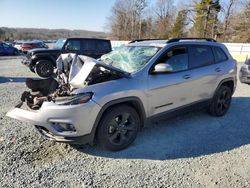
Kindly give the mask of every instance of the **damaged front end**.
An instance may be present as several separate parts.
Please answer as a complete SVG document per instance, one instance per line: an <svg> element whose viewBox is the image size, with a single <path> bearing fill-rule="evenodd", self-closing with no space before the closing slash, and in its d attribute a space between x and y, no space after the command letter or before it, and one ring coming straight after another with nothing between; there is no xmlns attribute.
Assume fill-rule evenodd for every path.
<svg viewBox="0 0 250 188"><path fill-rule="evenodd" d="M75 90L91 85L112 80L118 79L122 77L128 77L129 73L123 71L86 56L79 56L75 54L62 54L57 61L57 68L56 73L53 77L46 79L40 79L40 80L28 78L26 80L26 86L32 91L26 91L22 93L21 100L22 102L26 102L27 105L30 109L35 110L39 109L45 101L58 103L58 101L66 101L65 104L74 99L80 99L78 105L86 101L85 98L91 99L93 94L87 93L81 95L73 94ZM80 97L83 95L83 99ZM76 102L71 104L77 104Z"/></svg>
<svg viewBox="0 0 250 188"><path fill-rule="evenodd" d="M75 54L62 54L57 61L57 69L53 77L45 79L35 79L27 78L26 85L30 90L24 92L21 96L21 102L5 115L9 117L33 124L44 136L53 140L66 142L68 141L72 141L72 138L80 137L83 135L90 135L93 125L101 107L92 99L95 94L91 91L82 92L81 88L91 85L118 79L124 77L130 77L129 73L123 71L86 56L79 56ZM26 103L29 109L24 109L25 107L21 108L24 103Z"/></svg>

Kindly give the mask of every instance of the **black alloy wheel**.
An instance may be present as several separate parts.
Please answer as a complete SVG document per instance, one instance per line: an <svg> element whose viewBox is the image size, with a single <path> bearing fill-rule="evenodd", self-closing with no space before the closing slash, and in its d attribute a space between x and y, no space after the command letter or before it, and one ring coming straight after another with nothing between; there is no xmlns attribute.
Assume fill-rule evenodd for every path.
<svg viewBox="0 0 250 188"><path fill-rule="evenodd" d="M125 148L129 146L135 139L137 135L140 125L140 119L137 112L131 107L126 105L122 105L112 109L106 112L100 124L98 131L98 140L100 144L100 145L109 150L114 151L120 150Z"/></svg>
<svg viewBox="0 0 250 188"><path fill-rule="evenodd" d="M210 113L215 116L221 116L225 115L229 108L231 103L232 93L231 89L229 87L225 86L221 86L215 95L210 106Z"/></svg>

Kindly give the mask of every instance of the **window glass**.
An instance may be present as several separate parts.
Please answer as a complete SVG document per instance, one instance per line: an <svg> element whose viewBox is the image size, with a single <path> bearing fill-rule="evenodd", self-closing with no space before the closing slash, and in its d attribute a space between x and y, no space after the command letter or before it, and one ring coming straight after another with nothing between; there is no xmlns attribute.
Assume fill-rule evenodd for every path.
<svg viewBox="0 0 250 188"><path fill-rule="evenodd" d="M172 67L174 72L186 70L188 69L188 57L187 48L185 47L177 47L167 52L167 53L162 59L159 63L163 62L168 64Z"/></svg>
<svg viewBox="0 0 250 188"><path fill-rule="evenodd" d="M80 45L81 47L80 42L79 40L69 40L66 45L65 49L67 50L71 50L78 51L80 50Z"/></svg>
<svg viewBox="0 0 250 188"><path fill-rule="evenodd" d="M104 55L99 59L106 64L110 65L127 72L132 73L136 72L142 69L147 63L157 52L160 48L159 47L149 46L124 46L114 50L107 54Z"/></svg>
<svg viewBox="0 0 250 188"><path fill-rule="evenodd" d="M2 43L3 47L5 48L9 48L9 45L8 45L4 43Z"/></svg>
<svg viewBox="0 0 250 188"><path fill-rule="evenodd" d="M82 43L82 50L85 51L96 51L95 42L94 40L83 40Z"/></svg>
<svg viewBox="0 0 250 188"><path fill-rule="evenodd" d="M110 43L106 41L96 41L96 47L98 52L109 52L110 50Z"/></svg>
<svg viewBox="0 0 250 188"><path fill-rule="evenodd" d="M214 52L216 64L218 62L226 61L228 59L226 55L222 49L218 47L214 47Z"/></svg>
<svg viewBox="0 0 250 188"><path fill-rule="evenodd" d="M214 57L211 48L209 46L205 46L197 45L198 46L192 45L189 51L190 59L189 64L190 62L190 68L200 67L212 64L214 63Z"/></svg>

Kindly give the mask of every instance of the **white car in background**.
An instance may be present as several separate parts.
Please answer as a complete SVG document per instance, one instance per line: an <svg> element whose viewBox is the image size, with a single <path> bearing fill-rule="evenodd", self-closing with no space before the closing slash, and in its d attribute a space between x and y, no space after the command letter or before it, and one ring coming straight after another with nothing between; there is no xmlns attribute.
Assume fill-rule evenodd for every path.
<svg viewBox="0 0 250 188"><path fill-rule="evenodd" d="M21 45L25 42L23 41L15 41L15 43L14 47L18 49L20 52L21 50Z"/></svg>

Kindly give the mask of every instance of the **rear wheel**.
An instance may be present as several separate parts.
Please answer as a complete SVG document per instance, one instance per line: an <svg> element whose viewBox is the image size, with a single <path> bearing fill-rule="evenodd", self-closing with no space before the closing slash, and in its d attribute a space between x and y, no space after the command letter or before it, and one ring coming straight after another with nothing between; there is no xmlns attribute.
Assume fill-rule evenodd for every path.
<svg viewBox="0 0 250 188"><path fill-rule="evenodd" d="M45 77L43 78L50 77L52 74L54 69L53 65L50 61L46 60L40 60L40 62L39 60L35 66L35 72L41 77Z"/></svg>
<svg viewBox="0 0 250 188"><path fill-rule="evenodd" d="M229 108L231 103L232 93L231 89L229 87L225 86L221 86L217 91L214 96L210 105L209 110L210 114L217 117L225 115Z"/></svg>
<svg viewBox="0 0 250 188"><path fill-rule="evenodd" d="M121 105L121 106L114 107L106 112L103 117L100 123L97 132L97 138L100 145L106 149L113 151L116 151L124 149L130 145L135 139L139 130L140 124L140 119L138 114L135 110L135 109L129 106L125 105Z"/></svg>

